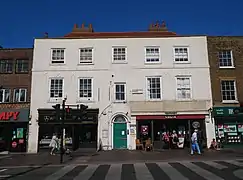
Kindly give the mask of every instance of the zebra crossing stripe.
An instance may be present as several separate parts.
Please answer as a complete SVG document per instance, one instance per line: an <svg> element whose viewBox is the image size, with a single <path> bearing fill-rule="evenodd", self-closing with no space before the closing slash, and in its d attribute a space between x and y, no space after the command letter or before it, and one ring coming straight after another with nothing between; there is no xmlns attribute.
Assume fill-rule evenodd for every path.
<svg viewBox="0 0 243 180"><path fill-rule="evenodd" d="M93 174L98 167L100 165L89 165L88 167L78 174L79 175L75 177L74 180L82 180L80 179L84 180L88 180Z"/></svg>
<svg viewBox="0 0 243 180"><path fill-rule="evenodd" d="M228 160L224 161L230 164L232 164L236 166L241 166L239 167L243 166L243 163L233 160Z"/></svg>
<svg viewBox="0 0 243 180"><path fill-rule="evenodd" d="M120 180L121 174L122 165L120 164L113 164L115 165L111 165L109 170L106 176L105 180Z"/></svg>
<svg viewBox="0 0 243 180"><path fill-rule="evenodd" d="M211 161L201 161L204 163L212 167L220 170L224 169L228 168L227 167L215 162Z"/></svg>
<svg viewBox="0 0 243 180"><path fill-rule="evenodd" d="M181 164L191 170L199 175L204 177L205 179L210 180L223 180L223 179L208 171L201 168L200 167L189 162L181 162Z"/></svg>
<svg viewBox="0 0 243 180"><path fill-rule="evenodd" d="M144 163L140 164L134 164L134 166L136 174L136 178L139 180L154 180L154 179L150 172Z"/></svg>
<svg viewBox="0 0 243 180"><path fill-rule="evenodd" d="M182 174L169 164L167 163L157 163L162 170L168 175L171 180L179 180L177 179L184 180L190 180L182 175Z"/></svg>
<svg viewBox="0 0 243 180"><path fill-rule="evenodd" d="M47 177L47 178L44 179L46 180L57 180L64 176L64 175L72 170L77 166L75 165L70 165L63 167L63 168Z"/></svg>

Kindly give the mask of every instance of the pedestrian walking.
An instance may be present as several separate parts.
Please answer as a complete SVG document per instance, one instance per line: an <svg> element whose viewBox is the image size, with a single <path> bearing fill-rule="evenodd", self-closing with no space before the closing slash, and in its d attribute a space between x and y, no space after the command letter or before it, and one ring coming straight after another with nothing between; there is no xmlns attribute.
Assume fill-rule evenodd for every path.
<svg viewBox="0 0 243 180"><path fill-rule="evenodd" d="M198 130L196 129L195 128L193 135L192 133L191 141L191 145L192 143L191 148L191 155L195 154L194 153L194 151L197 151L198 154L202 154L201 153L198 143L198 135L197 134Z"/></svg>
<svg viewBox="0 0 243 180"><path fill-rule="evenodd" d="M58 143L58 139L56 135L53 135L50 143L49 146L51 149L50 155L51 153L51 155L55 155L55 153L54 153L57 149Z"/></svg>

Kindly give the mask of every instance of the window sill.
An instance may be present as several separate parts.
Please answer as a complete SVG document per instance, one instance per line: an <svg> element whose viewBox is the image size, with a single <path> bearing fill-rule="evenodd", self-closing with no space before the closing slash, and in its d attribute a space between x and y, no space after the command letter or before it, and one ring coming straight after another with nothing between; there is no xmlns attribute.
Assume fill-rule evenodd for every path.
<svg viewBox="0 0 243 180"><path fill-rule="evenodd" d="M78 63L77 66L81 66L90 65L94 65L93 61L92 63Z"/></svg>
<svg viewBox="0 0 243 180"><path fill-rule="evenodd" d="M222 103L225 104L238 104L240 102L236 100L223 100Z"/></svg>
<svg viewBox="0 0 243 180"><path fill-rule="evenodd" d="M128 62L126 61L113 61L112 64L128 64Z"/></svg>
<svg viewBox="0 0 243 180"><path fill-rule="evenodd" d="M162 99L146 99L146 101L152 101L153 102L162 101Z"/></svg>
<svg viewBox="0 0 243 180"><path fill-rule="evenodd" d="M55 64L51 63L48 65L53 66L65 66L67 64L63 63L53 63Z"/></svg>
<svg viewBox="0 0 243 180"><path fill-rule="evenodd" d="M185 102L192 101L192 99L176 99L177 102Z"/></svg>
<svg viewBox="0 0 243 180"><path fill-rule="evenodd" d="M161 61L155 62L146 62L146 60L144 64L147 65L153 65L162 64L162 62Z"/></svg>
<svg viewBox="0 0 243 180"><path fill-rule="evenodd" d="M26 72L15 72L15 74L29 74L30 71Z"/></svg>
<svg viewBox="0 0 243 180"><path fill-rule="evenodd" d="M0 74L13 74L13 72L0 72Z"/></svg>
<svg viewBox="0 0 243 180"><path fill-rule="evenodd" d="M190 64L192 63L188 61L182 62L178 62L174 61L174 64Z"/></svg>
<svg viewBox="0 0 243 180"><path fill-rule="evenodd" d="M57 103L62 102L63 98L57 97L59 98L52 98L48 99L48 101L46 102L51 103Z"/></svg>
<svg viewBox="0 0 243 180"><path fill-rule="evenodd" d="M219 69L235 69L235 67L233 66L223 66L219 67Z"/></svg>
<svg viewBox="0 0 243 180"><path fill-rule="evenodd" d="M27 102L0 102L0 104L26 104L31 102L29 101L25 101Z"/></svg>
<svg viewBox="0 0 243 180"><path fill-rule="evenodd" d="M92 99L80 99L76 100L76 103L92 103L96 102Z"/></svg>
<svg viewBox="0 0 243 180"><path fill-rule="evenodd" d="M128 102L125 100L120 100L122 101L118 100L120 101L116 100L112 103L119 104L126 104Z"/></svg>

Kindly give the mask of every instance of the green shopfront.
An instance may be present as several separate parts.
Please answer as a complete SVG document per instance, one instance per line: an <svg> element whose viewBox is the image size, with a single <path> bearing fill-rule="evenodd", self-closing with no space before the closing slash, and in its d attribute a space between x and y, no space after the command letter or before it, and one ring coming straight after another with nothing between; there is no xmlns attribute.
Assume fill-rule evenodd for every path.
<svg viewBox="0 0 243 180"><path fill-rule="evenodd" d="M243 108L241 107L214 107L213 110L213 115L215 122L216 137L217 139L221 139L221 141L224 145L225 146L235 147L239 146L243 146Z"/></svg>
<svg viewBox="0 0 243 180"><path fill-rule="evenodd" d="M0 151L21 152L26 152L27 140L28 140L27 133L28 135L29 115L29 109L27 108L22 108L18 109L0 109Z"/></svg>

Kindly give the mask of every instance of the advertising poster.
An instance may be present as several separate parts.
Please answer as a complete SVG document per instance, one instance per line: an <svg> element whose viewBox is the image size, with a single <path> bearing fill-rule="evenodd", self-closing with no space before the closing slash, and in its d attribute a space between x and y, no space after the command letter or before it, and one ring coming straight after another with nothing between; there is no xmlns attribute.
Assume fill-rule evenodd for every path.
<svg viewBox="0 0 243 180"><path fill-rule="evenodd" d="M21 138L19 139L23 138L23 128L17 128L17 138Z"/></svg>

